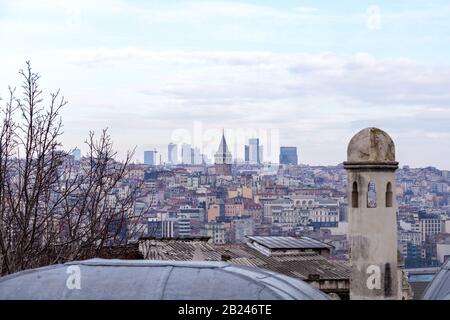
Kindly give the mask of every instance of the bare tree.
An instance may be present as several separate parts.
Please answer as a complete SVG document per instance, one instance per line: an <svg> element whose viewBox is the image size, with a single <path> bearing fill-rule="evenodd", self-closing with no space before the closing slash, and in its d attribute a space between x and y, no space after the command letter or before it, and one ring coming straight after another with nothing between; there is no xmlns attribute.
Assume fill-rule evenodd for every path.
<svg viewBox="0 0 450 320"><path fill-rule="evenodd" d="M39 75L32 71L30 63L27 61L27 69L19 71L23 79L21 98L17 97L15 89L9 88L9 98L2 109L3 115L0 132L0 274L4 275L29 268L76 259L83 259L96 256L103 247L127 242L139 217L134 214L134 204L139 188L139 184L125 184L124 180L133 152L128 152L124 161L120 162L116 161L117 155L113 148L112 141L105 128L97 140L91 131L86 142L88 153L80 162L74 161L69 152L63 150L60 140L62 132L61 110L67 103L58 91L51 96L46 107L39 86Z"/></svg>

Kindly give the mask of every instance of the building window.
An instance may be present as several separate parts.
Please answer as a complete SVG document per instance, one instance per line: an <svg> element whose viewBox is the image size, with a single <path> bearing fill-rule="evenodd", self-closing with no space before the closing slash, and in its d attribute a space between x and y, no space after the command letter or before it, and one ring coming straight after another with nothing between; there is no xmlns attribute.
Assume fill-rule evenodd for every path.
<svg viewBox="0 0 450 320"><path fill-rule="evenodd" d="M377 206L377 199L375 184L374 182L369 182L368 186L367 199L367 208L376 208Z"/></svg>
<svg viewBox="0 0 450 320"><path fill-rule="evenodd" d="M386 200L386 207L392 207L393 205L393 199L392 186L391 182L388 182L386 188L386 196L385 194Z"/></svg>
<svg viewBox="0 0 450 320"><path fill-rule="evenodd" d="M356 182L353 183L352 192L352 207L354 208L358 208L358 186Z"/></svg>

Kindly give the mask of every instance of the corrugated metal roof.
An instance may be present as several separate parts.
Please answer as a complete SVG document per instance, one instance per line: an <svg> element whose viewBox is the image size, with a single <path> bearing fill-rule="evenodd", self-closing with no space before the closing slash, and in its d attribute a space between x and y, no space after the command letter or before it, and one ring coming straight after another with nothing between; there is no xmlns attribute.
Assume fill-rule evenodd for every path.
<svg viewBox="0 0 450 320"><path fill-rule="evenodd" d="M144 259L159 260L192 261L198 259L200 251L202 260L213 261L220 261L223 257L227 257L227 262L237 265L248 266L255 266L304 280L307 280L310 276L319 274L321 280L342 280L347 281L350 276L350 267L344 263L330 260L314 252L291 252L287 251L287 253L268 256L245 243L243 244L214 245L201 241L158 240L148 240L140 245L143 250Z"/></svg>
<svg viewBox="0 0 450 320"><path fill-rule="evenodd" d="M292 254L267 256L245 244L239 244L237 245L227 245L222 247L222 254L228 255L230 259L228 262L239 265L253 265L265 269L284 274L288 276L298 278L302 280L308 280L311 275L319 275L321 280L349 280L350 274L350 266L337 261L332 261L318 254L311 252L304 252ZM241 258L245 255L245 259Z"/></svg>
<svg viewBox="0 0 450 320"><path fill-rule="evenodd" d="M202 260L205 261L220 261L221 259L220 253L210 244L204 241L162 240L146 240L140 242L140 250L143 254L144 258L152 260L163 260L186 261Z"/></svg>
<svg viewBox="0 0 450 320"><path fill-rule="evenodd" d="M259 244L271 249L319 249L321 248L328 249L332 248L332 246L323 242L307 237L296 238L292 237L276 236L250 236L249 239L258 243Z"/></svg>

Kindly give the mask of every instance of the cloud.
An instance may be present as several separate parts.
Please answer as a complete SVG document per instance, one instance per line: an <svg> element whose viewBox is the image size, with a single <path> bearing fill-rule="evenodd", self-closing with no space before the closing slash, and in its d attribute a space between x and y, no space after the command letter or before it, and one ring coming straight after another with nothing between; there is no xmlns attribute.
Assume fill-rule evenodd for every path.
<svg viewBox="0 0 450 320"><path fill-rule="evenodd" d="M229 18L239 18L246 19L250 18L273 19L296 19L317 13L320 9L312 7L295 7L291 9L282 9L272 6L260 5L235 1L194 1L180 2L175 5L160 3L147 3L137 4L130 1L116 0L99 0L95 1L85 0L66 1L52 0L43 0L39 1L27 0L10 0L5 2L7 7L11 13L28 12L32 11L36 13L40 11L52 14L71 14L74 12L81 12L84 14L93 14L101 16L128 15L133 15L134 17L152 19L158 21L180 21L204 19L214 19L222 17Z"/></svg>
<svg viewBox="0 0 450 320"><path fill-rule="evenodd" d="M116 65L134 63L154 65L159 64L183 70L182 74L156 86L141 88L139 92L152 96L163 96L186 101L194 101L201 104L234 102L241 103L291 99L310 99L332 97L352 100L369 105L382 105L442 107L447 108L450 104L450 94L447 89L450 84L450 66L421 65L407 59L377 59L367 54L358 54L345 56L328 53L322 54L279 54L260 52L155 51L133 48L115 49L104 49L76 52L64 54L69 62L84 66L100 68L104 65Z"/></svg>
<svg viewBox="0 0 450 320"><path fill-rule="evenodd" d="M450 65L424 65L405 59L378 59L368 54L337 55L332 53L312 54L287 54L268 52L222 51L152 50L137 47L115 48L104 47L95 49L42 51L33 55L48 87L61 87L70 102L64 114L66 123L64 140L71 146L80 145L81 128L98 130L103 127L110 127L120 149L125 150L135 145L165 149L172 132L179 129L190 129L194 120L201 121L206 128L276 128L280 130L282 145L298 145L302 151L302 162L314 164L338 163L344 159L346 143L356 131L366 126L378 125L393 135L397 143L400 160L415 165L437 165L449 169L449 154L442 156L442 142L449 136L450 108ZM20 67L22 62L11 56L0 63ZM420 146L413 141L412 137L420 140ZM414 149L421 155L414 156Z"/></svg>

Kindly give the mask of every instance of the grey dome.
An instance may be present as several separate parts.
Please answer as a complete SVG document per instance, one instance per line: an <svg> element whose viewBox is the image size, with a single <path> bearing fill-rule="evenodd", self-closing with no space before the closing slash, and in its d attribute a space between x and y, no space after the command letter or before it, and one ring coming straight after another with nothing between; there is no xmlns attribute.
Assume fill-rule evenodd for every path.
<svg viewBox="0 0 450 320"><path fill-rule="evenodd" d="M423 298L425 300L450 300L450 260L448 260L441 269L435 276L425 291Z"/></svg>
<svg viewBox="0 0 450 320"><path fill-rule="evenodd" d="M107 299L160 300L234 300L323 300L330 299L327 295L302 281L276 273L257 268L232 265L224 262L217 262L197 261L193 262L179 261L122 260L91 259L83 261L73 262L24 271L0 278L0 299L23 299L27 300L42 299L56 300L61 299L81 299L96 300ZM78 266L80 271L80 289L69 289L66 284L70 274L66 273L69 266Z"/></svg>
<svg viewBox="0 0 450 320"><path fill-rule="evenodd" d="M348 162L372 162L377 163L395 162L395 149L394 142L388 134L380 129L371 127L362 130L353 136L348 146L347 153L347 158Z"/></svg>

